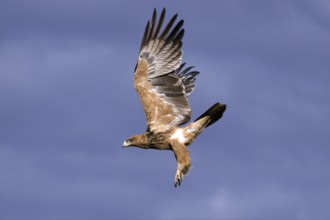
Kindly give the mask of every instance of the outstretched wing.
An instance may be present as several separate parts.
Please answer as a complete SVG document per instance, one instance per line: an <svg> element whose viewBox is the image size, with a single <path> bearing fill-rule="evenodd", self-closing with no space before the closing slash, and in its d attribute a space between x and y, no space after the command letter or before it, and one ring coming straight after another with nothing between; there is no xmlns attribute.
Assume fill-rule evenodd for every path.
<svg viewBox="0 0 330 220"><path fill-rule="evenodd" d="M148 20L141 45L139 57L134 76L134 84L143 106L146 115L147 123L147 130L161 132L167 131L172 128L183 124L191 119L191 109L187 97L194 89L195 76L199 73L191 70L192 66L183 70L184 64L181 64L182 58L182 40L184 33L184 28L182 30L183 20L181 20L172 28L178 15L174 15L162 32L160 31L165 17L165 10L164 8L158 22L156 22L157 17L155 9L150 23Z"/></svg>

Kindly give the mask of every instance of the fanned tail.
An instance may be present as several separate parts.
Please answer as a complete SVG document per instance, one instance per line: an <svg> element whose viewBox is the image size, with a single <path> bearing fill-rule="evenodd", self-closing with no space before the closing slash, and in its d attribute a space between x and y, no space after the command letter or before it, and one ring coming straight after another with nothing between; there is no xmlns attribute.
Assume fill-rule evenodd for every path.
<svg viewBox="0 0 330 220"><path fill-rule="evenodd" d="M203 126L207 127L211 125L221 118L226 109L226 105L225 104L221 104L218 102L211 107L194 121L195 122L206 117L208 117L208 120L207 120L205 125Z"/></svg>

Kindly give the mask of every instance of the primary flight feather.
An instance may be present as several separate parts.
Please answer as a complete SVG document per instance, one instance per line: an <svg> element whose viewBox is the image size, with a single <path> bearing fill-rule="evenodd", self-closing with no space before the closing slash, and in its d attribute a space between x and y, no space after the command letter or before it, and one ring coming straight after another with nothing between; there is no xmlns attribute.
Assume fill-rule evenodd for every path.
<svg viewBox="0 0 330 220"><path fill-rule="evenodd" d="M133 136L126 140L123 144L124 147L132 146L147 149L173 150L178 164L174 182L175 187L181 184L183 178L188 172L191 166L189 153L187 148L202 131L205 128L209 126L221 118L226 109L226 105L218 103L215 104L193 122L183 127L178 127L191 120L192 112L188 101L188 97L194 89L195 85L196 76L200 73L192 70L193 67L185 68L185 63L182 63L182 39L184 35L183 20L181 20L175 24L177 17L176 13L166 25L163 27L166 11L167 10L163 9L157 23L157 14L155 9L153 13L151 21L147 22L140 49L139 57L136 66L134 76L134 86L138 94L146 115L147 128L145 133Z"/></svg>

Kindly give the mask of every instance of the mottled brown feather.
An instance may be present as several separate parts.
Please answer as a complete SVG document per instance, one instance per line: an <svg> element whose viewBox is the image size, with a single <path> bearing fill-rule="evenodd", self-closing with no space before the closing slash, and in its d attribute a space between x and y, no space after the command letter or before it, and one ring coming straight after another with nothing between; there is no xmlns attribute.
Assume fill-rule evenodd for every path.
<svg viewBox="0 0 330 220"><path fill-rule="evenodd" d="M134 76L135 88L138 94L146 115L147 127L152 131L162 132L167 131L171 128L171 123L176 114L174 112L173 106L163 101L159 95L153 91L154 87L149 81L147 76L148 72L148 62L142 59L138 64L135 75Z"/></svg>

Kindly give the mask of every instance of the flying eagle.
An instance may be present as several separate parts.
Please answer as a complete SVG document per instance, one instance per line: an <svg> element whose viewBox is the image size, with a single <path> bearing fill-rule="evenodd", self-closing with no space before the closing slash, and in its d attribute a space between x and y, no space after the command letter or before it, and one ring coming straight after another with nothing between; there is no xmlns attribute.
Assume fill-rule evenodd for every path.
<svg viewBox="0 0 330 220"><path fill-rule="evenodd" d="M180 20L174 27L174 24L177 18L177 14L174 15L163 30L161 31L165 16L166 11L164 7L157 23L157 16L156 9L154 9L151 21L147 22L140 49L138 61L135 68L134 79L134 85L144 109L147 123L146 133L133 136L128 139L123 143L123 147L133 146L145 149L173 150L178 164L174 182L175 187L181 184L183 178L188 172L191 166L189 153L187 148L203 130L221 118L226 108L225 104L216 103L193 122L183 127L179 127L191 119L192 112L187 98L192 92L195 86L195 76L200 73L192 70L193 67L184 68L185 63L182 63L182 39L184 35L183 20Z"/></svg>

